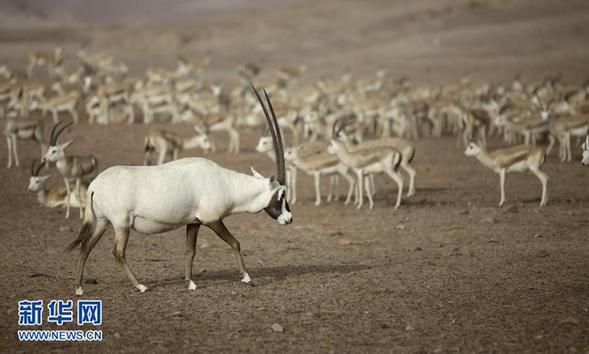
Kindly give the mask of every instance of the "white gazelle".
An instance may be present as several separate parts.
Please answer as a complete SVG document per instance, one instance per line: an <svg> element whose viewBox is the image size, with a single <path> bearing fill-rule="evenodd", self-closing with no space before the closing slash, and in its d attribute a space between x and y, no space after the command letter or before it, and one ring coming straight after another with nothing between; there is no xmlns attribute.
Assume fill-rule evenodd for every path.
<svg viewBox="0 0 589 354"><path fill-rule="evenodd" d="M542 195L540 205L541 207L546 205L548 201L547 190L548 176L543 172L540 169L544 162L547 154L543 148L524 145L520 145L493 151L489 153L472 141L465 150L465 155L476 157L482 164L496 172L500 177L501 200L499 206L503 205L505 201L505 174L511 172L524 172L529 170L537 176L542 185Z"/></svg>
<svg viewBox="0 0 589 354"><path fill-rule="evenodd" d="M225 226L222 220L227 216L239 213L256 213L263 210L283 225L291 223L293 218L286 199L285 168L282 141L275 114L267 94L266 99L272 118L256 89L251 85L262 107L273 137L277 160L277 177L264 178L252 168L252 176L221 167L213 161L202 158L186 158L156 166L114 166L99 174L88 188L83 226L78 236L67 248L72 249L79 245L81 249L77 272L77 295L83 294L82 285L83 271L88 255L104 233L109 224L113 226L115 232L113 252L116 260L133 284L141 293L148 289L137 280L126 261L125 254L130 229L146 235L160 233L186 226L186 266L185 279L189 289L195 289L196 285L192 279L192 268L198 232L201 225L209 227L232 248L242 275L241 282L252 283L244 265L239 243Z"/></svg>

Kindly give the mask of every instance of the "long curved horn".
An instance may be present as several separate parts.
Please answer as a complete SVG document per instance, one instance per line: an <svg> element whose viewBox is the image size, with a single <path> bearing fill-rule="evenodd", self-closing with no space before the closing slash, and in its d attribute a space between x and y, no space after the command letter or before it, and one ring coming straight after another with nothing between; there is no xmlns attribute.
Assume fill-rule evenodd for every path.
<svg viewBox="0 0 589 354"><path fill-rule="evenodd" d="M35 166L38 161L37 159L34 159L31 168L31 175L34 176L38 176L41 170L45 165L45 162L41 162L38 166L35 167Z"/></svg>
<svg viewBox="0 0 589 354"><path fill-rule="evenodd" d="M261 98L257 90L254 85L250 81L250 85L261 106L265 116L267 123L269 127L269 130L272 136L274 151L276 156L277 174L278 174L277 178L279 183L283 184L280 179L281 172L281 168L280 160L285 157L280 155L280 150L278 146L278 139L276 133L274 124L268 113L268 111Z"/></svg>
<svg viewBox="0 0 589 354"><path fill-rule="evenodd" d="M64 121L59 121L58 123L53 126L50 136L50 145L55 145L55 138L54 140L56 129L57 131L58 126L62 124L63 122Z"/></svg>
<svg viewBox="0 0 589 354"><path fill-rule="evenodd" d="M277 177L278 181L281 185L285 185L286 181L286 172L284 156L284 148L280 129L274 109L267 93L265 89L263 91L273 119L279 150L277 157L277 163L279 163L279 172Z"/></svg>
<svg viewBox="0 0 589 354"><path fill-rule="evenodd" d="M63 131L74 124L74 121L70 121L70 122L64 125L57 130L56 130L54 126L55 135L53 135L53 140L52 145L56 145L59 137Z"/></svg>

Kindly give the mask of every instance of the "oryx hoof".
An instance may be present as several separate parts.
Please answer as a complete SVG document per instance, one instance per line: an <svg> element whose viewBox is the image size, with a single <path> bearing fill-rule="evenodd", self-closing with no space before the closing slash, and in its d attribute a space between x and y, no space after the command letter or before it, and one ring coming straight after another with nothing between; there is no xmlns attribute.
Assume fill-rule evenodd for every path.
<svg viewBox="0 0 589 354"><path fill-rule="evenodd" d="M187 288L190 290L196 290L197 288L197 287L196 283L192 280L188 280L187 283Z"/></svg>
<svg viewBox="0 0 589 354"><path fill-rule="evenodd" d="M255 285L250 277L248 273L244 273L241 279L241 282L248 285L253 286Z"/></svg>
<svg viewBox="0 0 589 354"><path fill-rule="evenodd" d="M148 290L148 286L147 288L146 286L142 284L138 284L136 287L140 293L144 293Z"/></svg>
<svg viewBox="0 0 589 354"><path fill-rule="evenodd" d="M80 285L80 287L77 287L75 291L75 295L78 296L82 296L83 294L83 289Z"/></svg>

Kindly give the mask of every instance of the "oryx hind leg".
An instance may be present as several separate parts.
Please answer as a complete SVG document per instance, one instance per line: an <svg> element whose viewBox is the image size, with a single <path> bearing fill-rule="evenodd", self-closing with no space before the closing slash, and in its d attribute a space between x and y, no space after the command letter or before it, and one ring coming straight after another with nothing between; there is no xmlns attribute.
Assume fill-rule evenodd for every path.
<svg viewBox="0 0 589 354"><path fill-rule="evenodd" d="M253 284L250 277L246 270L243 259L240 249L240 244L234 237L226 227L221 220L216 222L206 225L211 229L232 248L240 271L242 275L241 282L248 284Z"/></svg>
<svg viewBox="0 0 589 354"><path fill-rule="evenodd" d="M195 256L197 239L200 226L199 224L188 224L186 230L186 262L185 279L187 286L189 290L195 290L197 287L195 283L192 279L193 261Z"/></svg>
<svg viewBox="0 0 589 354"><path fill-rule="evenodd" d="M101 238L106 230L108 224L106 220L98 219L95 224L92 232L92 236L86 241L81 244L80 254L77 269L77 282L76 295L80 296L83 295L83 274L85 267L86 262L88 257L95 246Z"/></svg>
<svg viewBox="0 0 589 354"><path fill-rule="evenodd" d="M127 276L134 286L141 292L145 292L148 288L144 285L139 283L129 266L126 259L126 248L130 232L129 226L119 227L115 227L115 232L113 254L117 262L125 272Z"/></svg>

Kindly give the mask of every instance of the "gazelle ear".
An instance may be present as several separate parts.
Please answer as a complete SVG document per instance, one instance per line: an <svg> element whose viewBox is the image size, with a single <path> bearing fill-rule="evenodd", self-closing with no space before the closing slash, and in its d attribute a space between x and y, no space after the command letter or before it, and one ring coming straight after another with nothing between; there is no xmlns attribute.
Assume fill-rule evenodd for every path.
<svg viewBox="0 0 589 354"><path fill-rule="evenodd" d="M193 126L194 131L198 134L202 135L206 135L204 130L202 129L198 126Z"/></svg>
<svg viewBox="0 0 589 354"><path fill-rule="evenodd" d="M251 166L250 167L251 171L253 176L259 178L266 178L263 176L258 172Z"/></svg>

